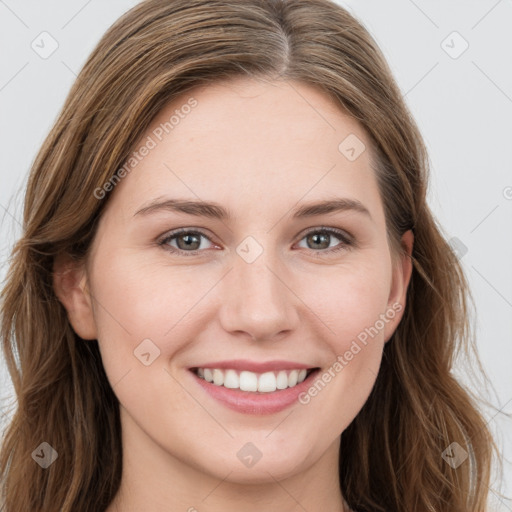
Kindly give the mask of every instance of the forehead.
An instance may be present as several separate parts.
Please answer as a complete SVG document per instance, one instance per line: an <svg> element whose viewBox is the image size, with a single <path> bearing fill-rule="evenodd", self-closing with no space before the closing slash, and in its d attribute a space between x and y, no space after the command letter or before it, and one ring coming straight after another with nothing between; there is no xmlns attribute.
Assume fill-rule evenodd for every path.
<svg viewBox="0 0 512 512"><path fill-rule="evenodd" d="M276 145L281 145L283 151L288 149L288 157L292 157L291 152L299 149L295 143L301 141L311 142L312 140L323 141L323 150L329 145L337 154L339 137L353 133L364 139L364 132L356 120L342 112L341 107L323 92L313 85L295 81L267 81L245 78L234 78L230 80L196 88L169 102L153 122L149 132L164 130L162 136L171 135L179 138L182 142L186 139L192 140L213 141L223 147L230 147L233 153L236 148L229 142L234 141L245 148L255 148L260 155L266 150L275 149ZM192 100L196 105L192 108L186 107ZM170 131L168 124L171 120L173 125ZM266 147L260 146L264 142L268 143Z"/></svg>
<svg viewBox="0 0 512 512"><path fill-rule="evenodd" d="M133 166L117 187L114 196L121 196L127 208L135 211L142 201L166 194L226 202L243 207L249 198L259 199L263 208L267 206L265 197L272 202L295 203L303 197L309 200L326 194L343 193L364 197L376 193L376 183L370 165L370 145L366 133L358 122L346 114L324 93L312 85L289 81L273 82L244 78L238 78L192 89L168 103L156 117L133 149L137 156L132 155Z"/></svg>

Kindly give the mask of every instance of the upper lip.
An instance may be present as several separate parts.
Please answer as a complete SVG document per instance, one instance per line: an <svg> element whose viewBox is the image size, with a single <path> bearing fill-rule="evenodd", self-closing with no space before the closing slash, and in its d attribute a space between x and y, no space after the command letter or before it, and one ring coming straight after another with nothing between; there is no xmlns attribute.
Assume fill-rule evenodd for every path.
<svg viewBox="0 0 512 512"><path fill-rule="evenodd" d="M279 370L308 369L317 368L314 366L290 361L280 360L276 360L264 362L258 362L254 361L237 359L238 360L227 360L201 364L188 368L192 370L199 368L222 369L233 369L241 371L245 370L254 372L255 373L262 373Z"/></svg>

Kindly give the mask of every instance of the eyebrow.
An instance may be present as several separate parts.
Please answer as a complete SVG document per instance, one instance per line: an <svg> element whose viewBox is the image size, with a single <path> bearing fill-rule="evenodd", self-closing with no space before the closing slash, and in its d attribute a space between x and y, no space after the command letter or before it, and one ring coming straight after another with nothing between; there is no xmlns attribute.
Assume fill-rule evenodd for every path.
<svg viewBox="0 0 512 512"><path fill-rule="evenodd" d="M166 198L159 198L152 201L138 210L133 216L146 215L162 211L180 212L191 215L223 220L228 220L235 217L231 212L219 204L214 202ZM305 204L293 211L293 218L296 219L306 218L333 213L347 211L353 211L364 214L371 219L371 215L368 209L358 200L350 198L335 198Z"/></svg>

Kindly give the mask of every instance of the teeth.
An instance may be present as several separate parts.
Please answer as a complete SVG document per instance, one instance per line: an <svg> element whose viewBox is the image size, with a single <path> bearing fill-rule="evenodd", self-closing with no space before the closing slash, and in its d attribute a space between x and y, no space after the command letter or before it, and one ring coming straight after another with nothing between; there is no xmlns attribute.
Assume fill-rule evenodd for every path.
<svg viewBox="0 0 512 512"><path fill-rule="evenodd" d="M239 382L239 377L236 371L234 370L228 370L225 372L224 381L224 387L230 388L233 389L239 388L240 380Z"/></svg>
<svg viewBox="0 0 512 512"><path fill-rule="evenodd" d="M242 391L253 391L253 392L258 390L258 375L252 372L246 371L242 371L240 374L240 386L239 386Z"/></svg>
<svg viewBox="0 0 512 512"><path fill-rule="evenodd" d="M214 384L219 386L223 385L224 381L224 374L221 370L217 369L214 369L213 372L213 382Z"/></svg>
<svg viewBox="0 0 512 512"><path fill-rule="evenodd" d="M286 389L288 386L288 377L286 371L279 371L278 376L277 374L276 385L277 389Z"/></svg>
<svg viewBox="0 0 512 512"><path fill-rule="evenodd" d="M222 370L224 369L197 368L196 374L208 382L231 389L238 389L245 391L269 393L295 386L305 380L308 371L305 369L287 371L283 370L276 372L267 372L260 374L249 371L242 371L238 373L235 369Z"/></svg>
<svg viewBox="0 0 512 512"><path fill-rule="evenodd" d="M272 372L267 372L259 375L257 389L260 392L272 392L277 389L276 380L276 375Z"/></svg>

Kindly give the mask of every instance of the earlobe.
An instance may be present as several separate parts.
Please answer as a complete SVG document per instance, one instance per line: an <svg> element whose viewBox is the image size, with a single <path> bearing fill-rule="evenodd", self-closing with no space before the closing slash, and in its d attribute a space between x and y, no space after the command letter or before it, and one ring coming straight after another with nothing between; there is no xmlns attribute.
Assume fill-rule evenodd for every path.
<svg viewBox="0 0 512 512"><path fill-rule="evenodd" d="M88 287L88 282L85 267L82 263L78 263L68 256L60 255L55 258L53 269L53 285L55 294L66 310L69 321L75 333L83 339L90 340L97 339L97 331L93 313L92 300Z"/></svg>
<svg viewBox="0 0 512 512"><path fill-rule="evenodd" d="M414 243L414 235L411 229L402 234L401 245L403 251L394 265L393 271L392 284L388 301L388 310L390 313L390 321L386 324L385 333L385 343L389 340L396 329L403 315L405 309L407 292L412 272L412 254Z"/></svg>

